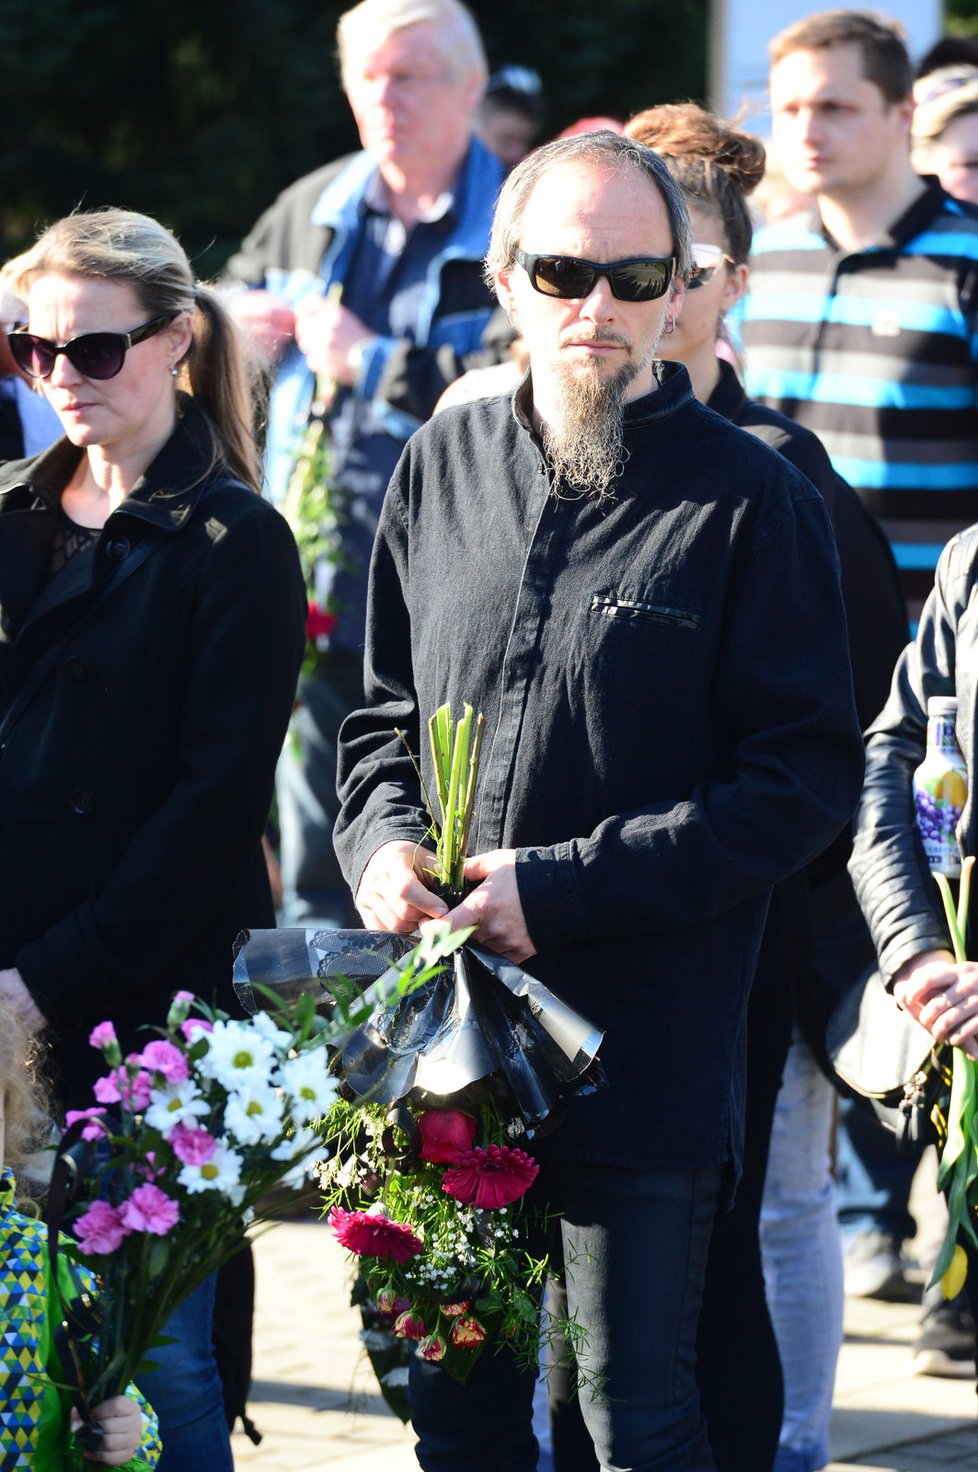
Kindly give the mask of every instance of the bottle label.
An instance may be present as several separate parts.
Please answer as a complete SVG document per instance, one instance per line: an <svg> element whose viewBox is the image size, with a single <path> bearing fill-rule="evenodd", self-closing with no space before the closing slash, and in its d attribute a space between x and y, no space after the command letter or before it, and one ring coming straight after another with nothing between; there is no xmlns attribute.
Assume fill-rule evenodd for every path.
<svg viewBox="0 0 978 1472"><path fill-rule="evenodd" d="M943 770L926 775L919 773L914 784L914 797L917 823L929 867L933 871L953 877L960 873L960 853L955 833L967 796L967 783L963 772L947 765Z"/></svg>

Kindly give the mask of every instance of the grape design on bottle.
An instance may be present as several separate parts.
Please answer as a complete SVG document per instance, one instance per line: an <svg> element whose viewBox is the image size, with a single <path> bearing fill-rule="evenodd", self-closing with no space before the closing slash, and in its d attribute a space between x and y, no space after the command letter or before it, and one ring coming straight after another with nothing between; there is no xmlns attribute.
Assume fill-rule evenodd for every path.
<svg viewBox="0 0 978 1472"><path fill-rule="evenodd" d="M967 771L956 734L957 700L951 697L931 697L927 703L927 741L925 758L913 775L913 790L916 820L930 871L954 878L961 876L961 854L956 835L956 829L965 805L968 789Z"/></svg>

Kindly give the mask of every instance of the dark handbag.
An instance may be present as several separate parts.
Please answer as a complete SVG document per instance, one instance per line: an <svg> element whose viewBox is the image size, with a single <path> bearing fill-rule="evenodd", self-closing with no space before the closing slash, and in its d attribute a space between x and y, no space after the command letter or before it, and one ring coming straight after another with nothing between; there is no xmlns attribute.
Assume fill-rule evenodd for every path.
<svg viewBox="0 0 978 1472"><path fill-rule="evenodd" d="M950 1049L936 1044L930 1033L898 1006L875 968L869 969L859 983L843 996L830 1016L826 1029L826 1048L837 1079L845 1092L867 1099L882 1124L897 1136L898 1144L938 1143L950 1093Z"/></svg>

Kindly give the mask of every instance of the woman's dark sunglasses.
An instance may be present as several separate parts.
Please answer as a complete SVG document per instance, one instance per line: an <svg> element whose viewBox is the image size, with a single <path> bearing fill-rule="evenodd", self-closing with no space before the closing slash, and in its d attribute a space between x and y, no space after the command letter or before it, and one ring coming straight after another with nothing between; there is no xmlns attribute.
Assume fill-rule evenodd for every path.
<svg viewBox="0 0 978 1472"><path fill-rule="evenodd" d="M661 298L669 289L673 279L675 267L674 258L637 258L605 263L559 255L531 254L517 248L514 258L525 270L534 289L543 294L560 299L580 299L590 295L599 277L606 277L614 297L629 302L648 302Z"/></svg>
<svg viewBox="0 0 978 1472"><path fill-rule="evenodd" d="M60 345L23 329L6 334L12 354L19 368L31 378L47 379L53 370L58 355L64 354L75 369L86 377L97 380L111 379L121 371L128 349L157 334L174 319L174 313L158 317L129 333L96 332L80 335Z"/></svg>

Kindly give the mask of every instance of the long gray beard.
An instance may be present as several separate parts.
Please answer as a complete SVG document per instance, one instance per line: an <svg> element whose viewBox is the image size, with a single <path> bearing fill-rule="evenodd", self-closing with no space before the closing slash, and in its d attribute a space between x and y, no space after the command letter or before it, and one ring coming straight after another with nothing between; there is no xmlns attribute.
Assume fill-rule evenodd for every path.
<svg viewBox="0 0 978 1472"><path fill-rule="evenodd" d="M605 381L597 373L580 375L569 365L558 361L554 369L560 390L558 423L542 425L543 444L555 474L554 485L558 495L562 483L600 503L610 492L613 481L621 474L627 454L623 445L623 430L625 395L630 384L654 358L666 324L665 315L643 361L633 361L624 365L612 379ZM609 333L594 332L593 341L618 342L631 347L626 338Z"/></svg>
<svg viewBox="0 0 978 1472"><path fill-rule="evenodd" d="M623 428L625 393L635 374L633 365L625 366L613 379L603 380L597 374L580 376L561 365L557 369L562 389L559 404L560 417L556 423L543 423L542 430L543 445L553 469L558 492L562 484L587 495L600 504L623 469Z"/></svg>

